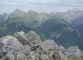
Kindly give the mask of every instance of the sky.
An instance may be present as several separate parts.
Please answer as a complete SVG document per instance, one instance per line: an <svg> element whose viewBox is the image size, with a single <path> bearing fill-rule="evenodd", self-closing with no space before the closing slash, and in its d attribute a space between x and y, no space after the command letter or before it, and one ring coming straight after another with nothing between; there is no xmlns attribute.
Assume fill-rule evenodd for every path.
<svg viewBox="0 0 83 60"><path fill-rule="evenodd" d="M7 13L12 13L15 9L19 9L24 11L27 12L29 11L27 10L33 10L39 12L48 12L46 13L54 12L65 11L73 9L78 9L82 10L83 8L83 0L0 0L0 14Z"/></svg>

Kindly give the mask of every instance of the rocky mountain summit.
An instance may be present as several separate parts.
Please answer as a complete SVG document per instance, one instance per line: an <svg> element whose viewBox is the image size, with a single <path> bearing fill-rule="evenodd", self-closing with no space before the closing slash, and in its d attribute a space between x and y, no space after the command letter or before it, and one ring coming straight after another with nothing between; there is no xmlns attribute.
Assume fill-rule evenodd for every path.
<svg viewBox="0 0 83 60"><path fill-rule="evenodd" d="M13 32L24 31L26 33L30 31L35 31L40 37L42 41L50 39L54 40L54 42L55 42L59 45L61 45L65 47L66 48L70 47L71 46L78 46L82 51L83 49L83 43L80 42L83 42L83 36L82 38L83 34L83 10L76 9L65 11L67 12L58 12L48 13L50 14L42 12L41 13L31 10L30 10L27 12L25 12L19 9L17 9L15 10L9 14L5 13L4 14L0 14L0 38L7 35L12 35L15 33Z"/></svg>
<svg viewBox="0 0 83 60"><path fill-rule="evenodd" d="M15 36L10 36L10 35L2 37L1 39L0 37L0 60L59 60L57 59L62 60L63 58L63 60L67 59L66 60L68 59L73 60L71 59L83 60L83 52L77 47L79 46L72 47L74 46L67 48L69 49L67 49L60 45L58 45L52 40L46 40L42 42L39 35L38 35L33 31L31 31L26 34L22 31L20 32L18 32L13 35Z"/></svg>

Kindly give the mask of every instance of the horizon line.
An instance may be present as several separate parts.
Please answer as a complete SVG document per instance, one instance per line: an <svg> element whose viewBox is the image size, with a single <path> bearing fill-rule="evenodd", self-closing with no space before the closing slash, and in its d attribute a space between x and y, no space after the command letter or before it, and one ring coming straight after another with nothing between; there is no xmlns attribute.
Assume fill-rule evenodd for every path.
<svg viewBox="0 0 83 60"><path fill-rule="evenodd" d="M29 9L28 11L25 11L21 9L16 8L18 9L15 9L11 12L7 13L9 12L0 13L0 15L3 14L10 14L17 10L19 10L23 12L28 13L29 11L33 11L39 13L45 13L49 14L59 12L66 12L70 10L79 10L83 11L83 9L79 9L75 8L71 9L68 9L64 11L60 11L50 12L41 12Z"/></svg>

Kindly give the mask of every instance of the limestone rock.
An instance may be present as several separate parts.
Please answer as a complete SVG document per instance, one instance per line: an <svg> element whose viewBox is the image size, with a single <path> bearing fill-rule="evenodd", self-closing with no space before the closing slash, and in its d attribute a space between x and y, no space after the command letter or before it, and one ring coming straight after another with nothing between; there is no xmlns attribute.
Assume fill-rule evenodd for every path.
<svg viewBox="0 0 83 60"><path fill-rule="evenodd" d="M4 45L3 48L3 52L7 52L11 50L22 50L23 48L23 47L17 40L17 39L11 36L4 36L6 37L2 37L1 40Z"/></svg>
<svg viewBox="0 0 83 60"><path fill-rule="evenodd" d="M82 54L81 58L82 56L82 60L83 60L83 51Z"/></svg>
<svg viewBox="0 0 83 60"><path fill-rule="evenodd" d="M49 58L47 55L43 54L40 56L40 60L48 60Z"/></svg>
<svg viewBox="0 0 83 60"><path fill-rule="evenodd" d="M7 53L6 56L11 60L23 60L25 56L21 51L11 51Z"/></svg>
<svg viewBox="0 0 83 60"><path fill-rule="evenodd" d="M66 50L65 55L69 57L70 58L80 58L81 56L81 50L79 50L79 49L76 45L76 47L71 46L73 47L69 47L67 51Z"/></svg>
<svg viewBox="0 0 83 60"><path fill-rule="evenodd" d="M29 45L25 45L23 50L22 51L25 55L29 55L31 51L31 49Z"/></svg>
<svg viewBox="0 0 83 60"><path fill-rule="evenodd" d="M26 36L32 44L37 44L41 42L40 36L35 33L34 31L31 31L27 33Z"/></svg>
<svg viewBox="0 0 83 60"><path fill-rule="evenodd" d="M62 46L61 45L59 46L52 40L47 40L42 42L39 36L39 34L38 36L35 32L31 31L25 35L25 34L22 30L21 32L17 32L15 35L15 37L8 35L9 36L5 36L1 38L0 39L0 60L53 60L57 59L55 60L60 59L61 60L68 59L66 60L73 58L71 59L75 58L78 59L82 59L83 60L83 52L77 47L79 46L72 47L74 46L67 48L69 49L66 49Z"/></svg>
<svg viewBox="0 0 83 60"><path fill-rule="evenodd" d="M47 50L54 49L59 49L58 45L52 40L47 40L43 42L42 42L39 44L43 50Z"/></svg>
<svg viewBox="0 0 83 60"><path fill-rule="evenodd" d="M62 51L60 51L58 52L61 59L64 59L69 58L67 56L62 53Z"/></svg>
<svg viewBox="0 0 83 60"><path fill-rule="evenodd" d="M15 37L24 45L29 44L30 46L30 43L27 37L26 37L24 32L23 31L15 33Z"/></svg>
<svg viewBox="0 0 83 60"><path fill-rule="evenodd" d="M4 45L1 40L0 38L0 53L2 56L3 49L3 45Z"/></svg>

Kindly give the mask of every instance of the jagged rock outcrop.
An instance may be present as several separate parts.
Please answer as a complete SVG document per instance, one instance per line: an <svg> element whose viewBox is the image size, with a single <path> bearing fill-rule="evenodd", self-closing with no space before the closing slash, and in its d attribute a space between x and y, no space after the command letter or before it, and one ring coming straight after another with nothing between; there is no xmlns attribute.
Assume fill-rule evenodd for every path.
<svg viewBox="0 0 83 60"><path fill-rule="evenodd" d="M32 44L37 44L41 42L40 36L35 33L34 31L30 31L30 32L26 34L26 36Z"/></svg>
<svg viewBox="0 0 83 60"><path fill-rule="evenodd" d="M9 35L7 36L3 36L5 37L0 38L0 60L56 60L61 59L65 60L66 59L70 59L71 60L75 58L75 59L80 60L78 59L83 60L83 52L77 47L79 46L74 47L70 47L67 49L60 45L60 46L56 44L53 40L47 40L42 42L39 36L40 35L38 35L33 31L31 31L26 34L22 31L20 32L15 33L15 36L14 37Z"/></svg>
<svg viewBox="0 0 83 60"><path fill-rule="evenodd" d="M54 49L59 50L59 48L57 44L52 40L47 40L39 44L43 50L47 50Z"/></svg>
<svg viewBox="0 0 83 60"><path fill-rule="evenodd" d="M24 32L22 31L20 32L15 33L15 37L19 40L21 44L26 45L26 44L30 44L29 39L26 37Z"/></svg>

